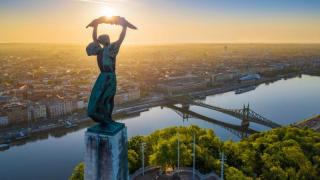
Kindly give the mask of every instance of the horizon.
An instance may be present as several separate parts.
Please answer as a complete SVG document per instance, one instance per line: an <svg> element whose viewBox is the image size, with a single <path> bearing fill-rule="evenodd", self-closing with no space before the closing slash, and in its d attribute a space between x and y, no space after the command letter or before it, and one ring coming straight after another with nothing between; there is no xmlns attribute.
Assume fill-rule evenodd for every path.
<svg viewBox="0 0 320 180"><path fill-rule="evenodd" d="M163 46L182 45L320 45L320 42L309 42L311 43L303 42L273 42L275 43L267 42L219 42L171 42L167 43L124 43L123 46ZM0 45L30 45L28 44L35 45L39 44L48 45L68 45L81 46L85 46L88 44L84 43L83 43L63 42L0 42Z"/></svg>
<svg viewBox="0 0 320 180"><path fill-rule="evenodd" d="M142 0L55 0L32 0L25 2L14 0L3 0L0 6L0 25L1 43L56 43L86 44L91 41L91 30L84 27L94 18L104 15L108 16L117 15L123 16L138 27L137 31L129 30L125 44L140 44L144 45L155 44L215 43L234 43L301 44L320 44L320 24L318 20L320 16L320 2L315 0L305 1L291 0L278 1L274 0L266 1L238 1L234 0L226 1L216 1L203 0L195 2L190 0L183 1L155 0L150 1ZM107 32L112 40L116 39L120 31L120 26L104 26L99 30L99 34Z"/></svg>

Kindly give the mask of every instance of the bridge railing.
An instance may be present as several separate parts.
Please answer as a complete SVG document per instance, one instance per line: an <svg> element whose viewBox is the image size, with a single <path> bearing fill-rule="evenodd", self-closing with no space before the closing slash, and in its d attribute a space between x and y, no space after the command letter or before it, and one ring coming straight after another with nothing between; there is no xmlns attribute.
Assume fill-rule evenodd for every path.
<svg viewBox="0 0 320 180"><path fill-rule="evenodd" d="M200 171L196 170L195 169L195 174L198 178L199 177L200 180L205 180L211 178L219 180L221 178L213 171L207 174L202 174ZM178 171L177 169L172 172L172 175L179 173L185 173L183 172L191 173L193 172L193 168L186 167L182 167L184 168L180 168Z"/></svg>
<svg viewBox="0 0 320 180"><path fill-rule="evenodd" d="M132 180L133 180L139 176L141 176L143 174L143 170L145 174L149 172L149 171L160 170L160 166L148 166L144 168L144 171L143 168L140 168L134 172L134 173L129 176L129 179Z"/></svg>
<svg viewBox="0 0 320 180"><path fill-rule="evenodd" d="M281 127L281 125L274 122L264 117L252 110L251 109L249 113L254 115L252 116L260 120L270 124L271 125L275 127Z"/></svg>

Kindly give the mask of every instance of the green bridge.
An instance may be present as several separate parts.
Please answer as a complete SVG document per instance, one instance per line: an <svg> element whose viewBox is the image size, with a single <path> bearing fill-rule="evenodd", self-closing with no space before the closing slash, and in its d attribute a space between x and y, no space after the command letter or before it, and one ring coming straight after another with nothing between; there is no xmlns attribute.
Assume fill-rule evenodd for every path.
<svg viewBox="0 0 320 180"><path fill-rule="evenodd" d="M189 95L182 95L178 96L170 96L165 98L166 101L165 106L172 109L185 119L189 117L193 117L207 121L221 126L230 131L234 134L241 138L245 137L249 134L251 134L258 132L249 128L249 123L251 122L266 126L272 128L282 127L281 125L274 122L260 115L251 109L250 109L248 105L240 109L229 109L211 105L202 102L198 100L194 97ZM189 110L190 105L202 107L223 113L234 117L242 121L240 126L238 125L231 124L214 119ZM174 104L182 104L182 107L175 106Z"/></svg>

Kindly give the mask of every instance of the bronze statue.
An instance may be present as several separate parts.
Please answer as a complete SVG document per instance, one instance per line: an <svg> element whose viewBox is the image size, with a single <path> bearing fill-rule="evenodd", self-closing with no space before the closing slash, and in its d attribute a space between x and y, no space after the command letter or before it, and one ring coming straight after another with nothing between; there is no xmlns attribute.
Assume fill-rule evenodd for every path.
<svg viewBox="0 0 320 180"><path fill-rule="evenodd" d="M97 60L100 71L100 73L96 81L92 90L88 105L87 114L91 118L100 125L99 129L104 128L112 128L107 126L113 123L112 117L112 113L114 106L114 97L116 93L117 85L115 69L116 65L116 57L119 51L121 45L126 35L127 27L134 29L138 29L130 23L124 18L119 16L115 16L111 18L101 17L96 19L91 22L87 27L93 27L93 33L92 35L93 41L88 45L86 49L88 56L97 56ZM97 31L98 25L102 23L120 25L122 26L122 31L118 40L110 44L110 39L107 34L101 35L97 38Z"/></svg>

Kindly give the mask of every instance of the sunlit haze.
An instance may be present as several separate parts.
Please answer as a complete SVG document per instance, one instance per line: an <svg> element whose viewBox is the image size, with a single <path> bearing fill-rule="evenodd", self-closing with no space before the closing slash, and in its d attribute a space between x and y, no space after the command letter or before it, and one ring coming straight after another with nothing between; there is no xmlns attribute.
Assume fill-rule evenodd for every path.
<svg viewBox="0 0 320 180"><path fill-rule="evenodd" d="M140 29L136 31L130 31L125 42L126 44L193 43L201 42L210 43L219 43L223 42L236 43L316 43L320 42L320 1L314 0L303 1L299 0L230 0L226 1L210 0L185 0L181 1L177 0L30 0L26 1L16 0L1 0L0 5L0 42L36 42L59 43L79 43L83 44L89 41L91 37L91 30L84 27L95 17L119 15L124 16ZM99 33L109 33L114 40L121 27L106 25L99 29Z"/></svg>
<svg viewBox="0 0 320 180"><path fill-rule="evenodd" d="M210 179L277 180L281 179L314 180L320 176L320 0L0 0L0 176L0 180L116 180L135 180L160 179L173 180Z"/></svg>

